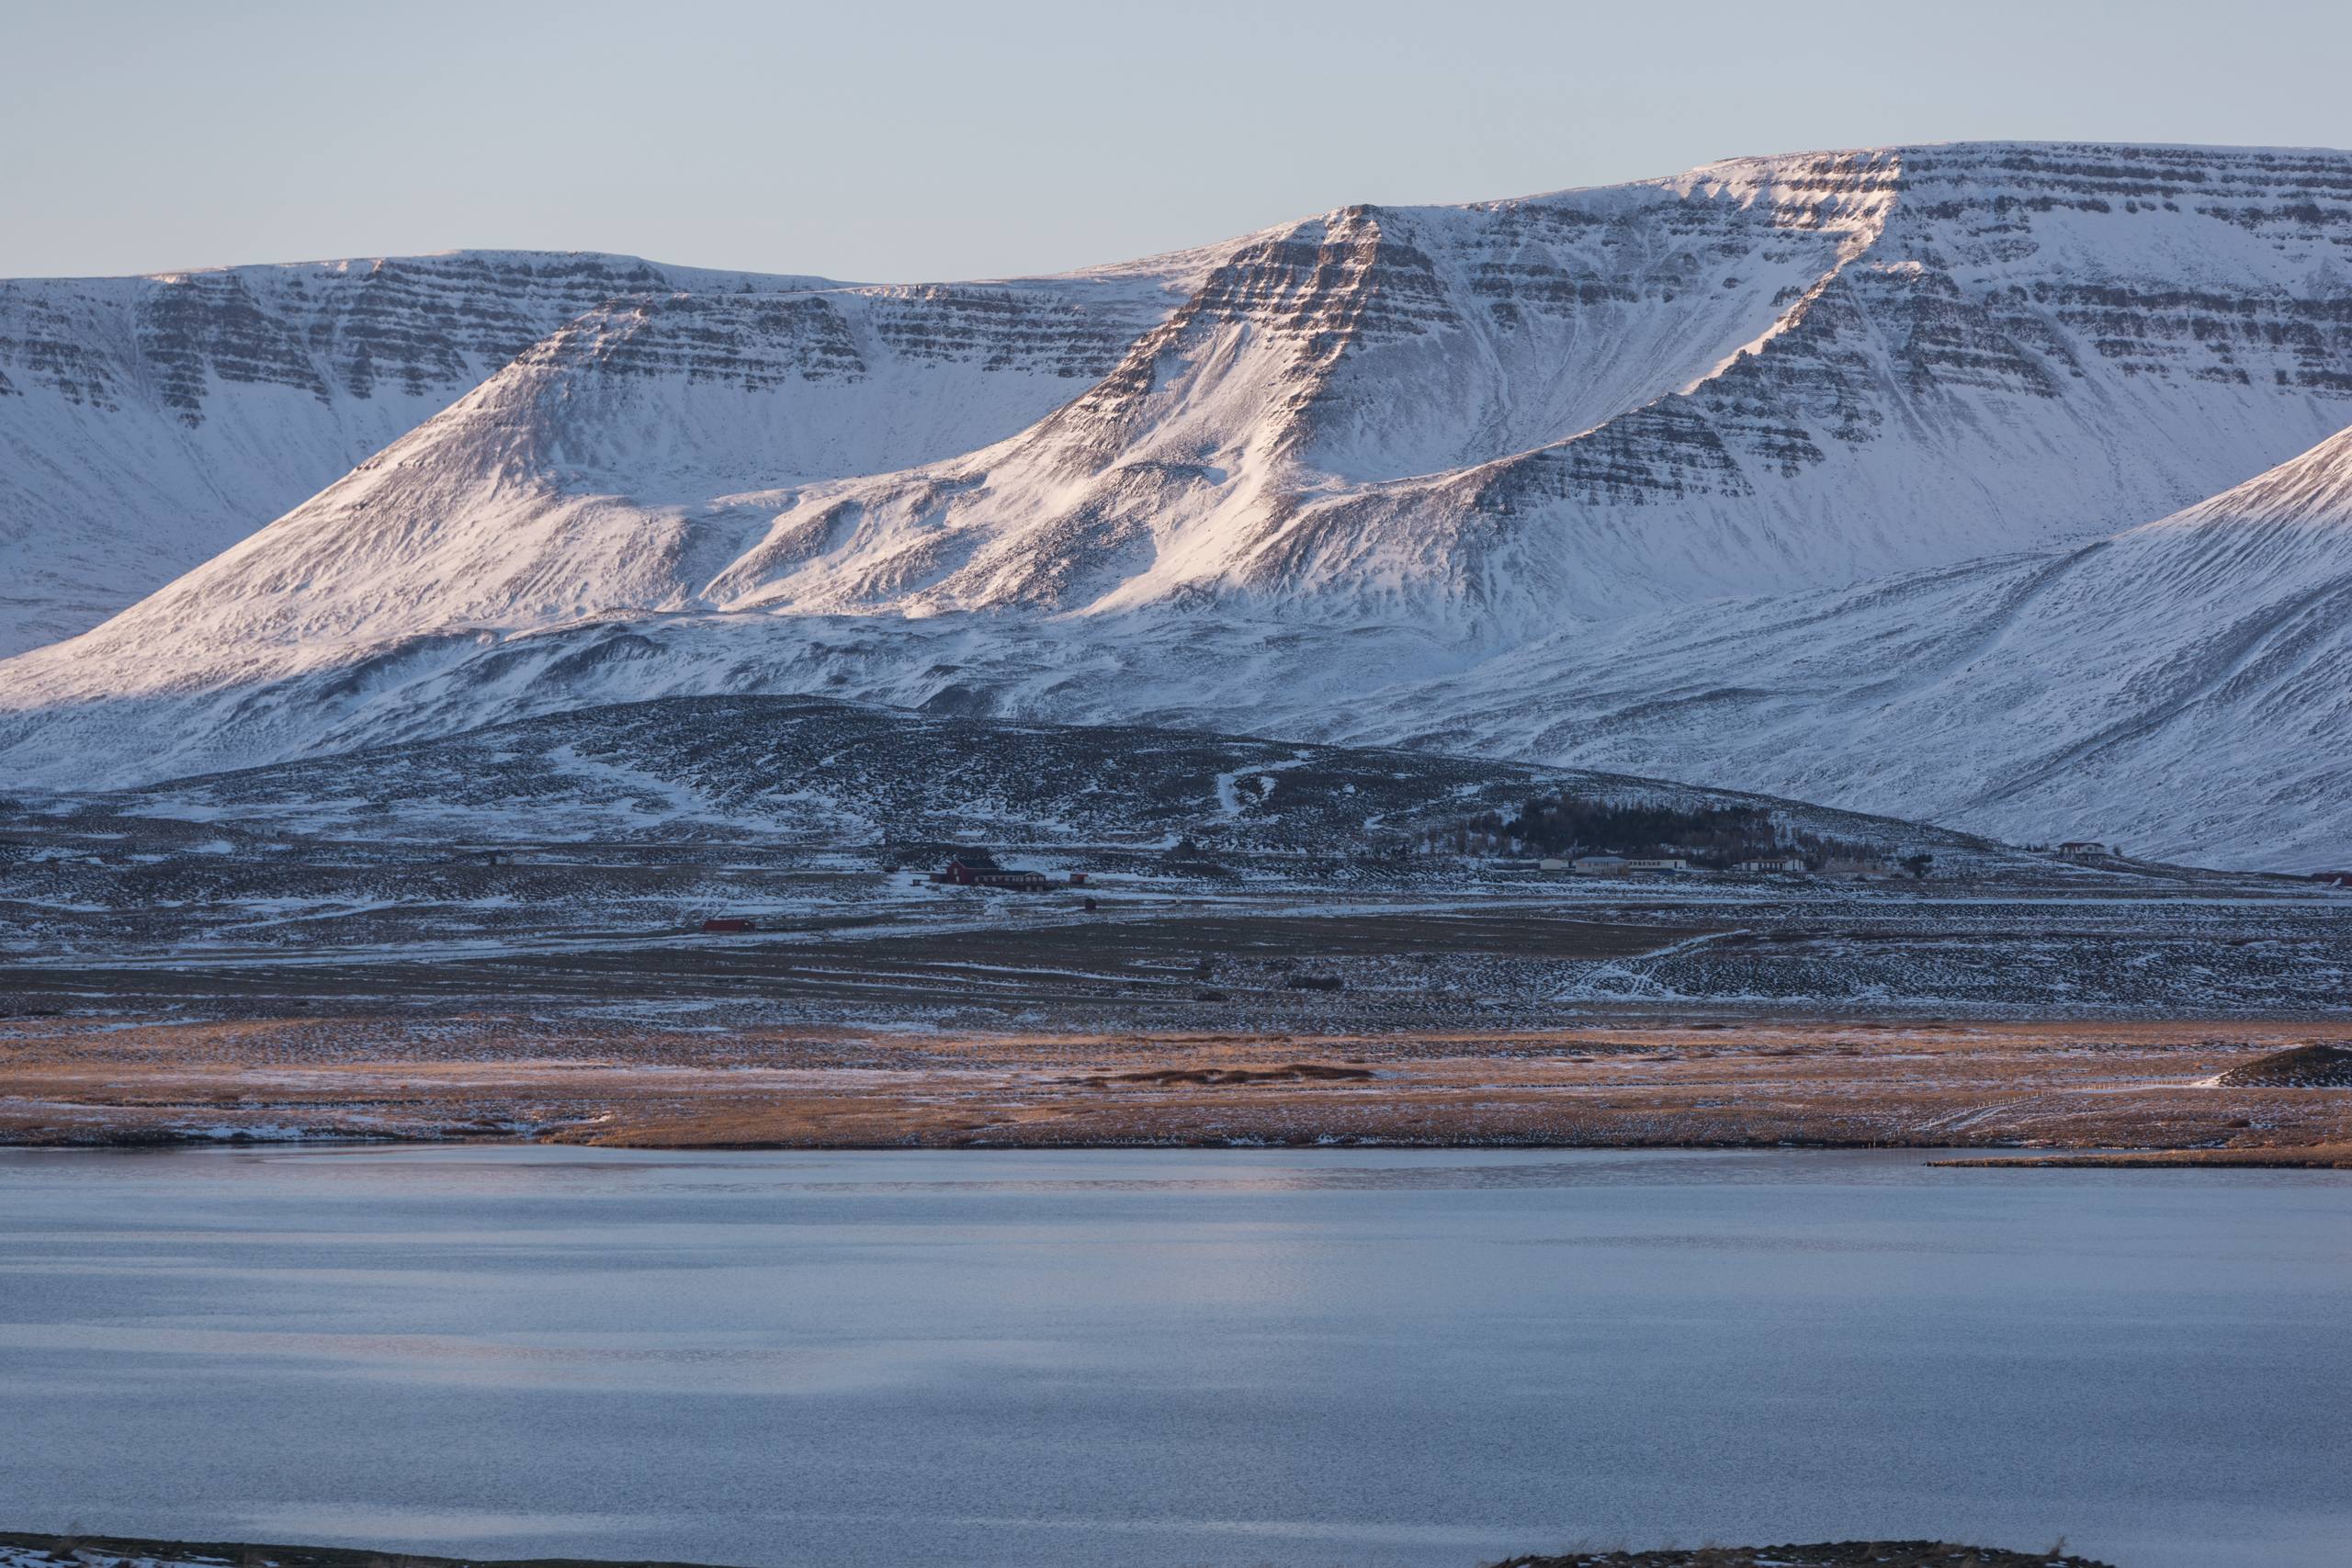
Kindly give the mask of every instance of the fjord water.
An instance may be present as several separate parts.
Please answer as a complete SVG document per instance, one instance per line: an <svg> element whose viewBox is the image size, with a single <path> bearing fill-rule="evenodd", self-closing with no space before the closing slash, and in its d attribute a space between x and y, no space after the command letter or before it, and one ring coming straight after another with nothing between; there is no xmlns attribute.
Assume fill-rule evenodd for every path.
<svg viewBox="0 0 2352 1568"><path fill-rule="evenodd" d="M2054 1539L2130 1567L2338 1564L2352 1557L2352 1179L2328 1172L2002 1172L1928 1168L1918 1154L1450 1152L663 1155L535 1148L0 1154L0 1528L351 1544L506 1556L568 1554L752 1563L1449 1564L1577 1542L1936 1536L2038 1549Z"/></svg>

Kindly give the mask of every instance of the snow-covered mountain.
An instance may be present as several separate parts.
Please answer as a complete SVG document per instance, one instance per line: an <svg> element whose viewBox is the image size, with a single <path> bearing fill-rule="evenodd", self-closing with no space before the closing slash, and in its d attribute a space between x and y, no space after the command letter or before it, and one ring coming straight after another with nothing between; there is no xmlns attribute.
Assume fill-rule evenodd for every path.
<svg viewBox="0 0 2352 1568"><path fill-rule="evenodd" d="M1182 257L1041 283L857 288L817 278L717 272L602 254L464 252L439 255L232 268L126 278L0 281L0 655L83 631L248 536L474 389L526 351L594 343L607 389L594 412L601 421L640 421L657 432L632 473L658 487L665 441L734 444L752 453L760 483L865 473L954 455L1017 431L1098 378L1178 302L1199 265ZM718 427L690 432L693 418L724 405ZM550 454L559 461L594 462L593 449Z"/></svg>
<svg viewBox="0 0 2352 1568"><path fill-rule="evenodd" d="M1008 444L910 473L789 491L771 534L712 585L738 607L1098 610L1158 604L1212 604L1354 623L1396 617L1490 647L1635 608L1769 589L1802 588L2093 535L2165 513L2290 456L2352 418L2352 157L1981 146L1739 161L1648 184L1458 209L1346 209L1241 246L1097 389Z"/></svg>
<svg viewBox="0 0 2352 1568"><path fill-rule="evenodd" d="M1656 614L1532 643L1450 680L1386 691L1334 723L1293 725L1300 732L1422 744L1702 779L1732 777L1858 809L1894 809L2024 841L2098 839L2152 856L2307 869L2337 864L2352 841L2352 787L2346 736L2352 733L2352 429L2301 456L2178 513L2075 549L1972 562L1837 591L1709 606L1704 617Z"/></svg>
<svg viewBox="0 0 2352 1568"><path fill-rule="evenodd" d="M980 712L1258 728L1306 739L1391 744L1751 787L2036 841L2093 837L2151 857L2302 869L2338 863L2352 820L2341 738L2352 719L2352 430L2179 514L2077 548L2001 557L1833 590L1633 615L1466 662L1411 628L1313 629L1252 618L1127 615L1080 619L686 614L598 618L519 636L460 633L394 641L370 656L283 678L119 703L71 703L0 723L0 750L24 775L61 784L162 776L461 730L479 716L561 713L589 703L726 692L853 693L944 713Z"/></svg>
<svg viewBox="0 0 2352 1568"><path fill-rule="evenodd" d="M682 278L582 306L463 396L279 519L87 635L0 664L0 759L38 783L124 783L440 734L580 705L677 694L793 692L1074 719L1149 718L1292 736L1422 742L1750 788L2030 838L2090 836L2201 860L2301 864L2352 831L2328 763L2346 546L2336 488L2352 408L2352 153L1988 143L1739 160L1665 180L1458 209L1350 209L1182 256L1059 279L912 291Z"/></svg>
<svg viewBox="0 0 2352 1568"><path fill-rule="evenodd" d="M1216 604L1348 621L1402 618L1488 648L1634 608L1768 589L1801 588L2088 536L2162 514L2286 458L2352 419L2352 156L2201 150L1975 146L1741 160L1646 184L1456 209L1349 209L1153 266L982 290L806 291L805 281L695 277L571 312L461 401L288 516L263 542L175 589L172 621L339 638L415 635L464 620L512 628L601 610L695 606L888 613ZM350 563L338 584L286 567L307 557ZM650 281L606 266L588 292ZM450 390L418 369L400 385Z"/></svg>

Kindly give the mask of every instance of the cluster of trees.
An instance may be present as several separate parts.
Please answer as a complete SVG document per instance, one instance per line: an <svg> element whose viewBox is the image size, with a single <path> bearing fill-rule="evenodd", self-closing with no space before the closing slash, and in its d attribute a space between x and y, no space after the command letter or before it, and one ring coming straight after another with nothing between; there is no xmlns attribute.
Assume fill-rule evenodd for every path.
<svg viewBox="0 0 2352 1568"><path fill-rule="evenodd" d="M1875 844L1788 829L1767 807L1736 806L1681 808L1663 804L1555 796L1529 798L1514 817L1492 810L1429 834L1428 848L1460 852L1518 852L1566 858L1608 851L1634 857L1680 856L1701 866L1724 870L1745 860L1798 855L1815 871L1837 862L1875 863L1884 852ZM1915 853L1899 863L1915 877L1926 877L1934 857Z"/></svg>
<svg viewBox="0 0 2352 1568"><path fill-rule="evenodd" d="M1770 810L1748 807L1704 807L1686 810L1662 805L1555 797L1530 799L1504 830L1533 850L1551 856L1610 851L1634 855L1663 853L1685 855L1701 863L1721 866L1782 849L1782 836Z"/></svg>

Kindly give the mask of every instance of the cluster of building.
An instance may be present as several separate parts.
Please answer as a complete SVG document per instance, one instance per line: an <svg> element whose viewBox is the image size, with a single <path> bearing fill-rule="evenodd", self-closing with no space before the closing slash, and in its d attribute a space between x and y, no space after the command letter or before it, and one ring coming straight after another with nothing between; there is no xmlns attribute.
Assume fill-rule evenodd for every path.
<svg viewBox="0 0 2352 1568"><path fill-rule="evenodd" d="M937 885L981 887L1029 892L1046 891L1057 885L1046 874L1032 870L1019 870L1001 865L993 856L983 851L967 850L952 854L942 870L931 874L930 880ZM1068 886L1083 886L1086 881L1086 873L1069 873Z"/></svg>

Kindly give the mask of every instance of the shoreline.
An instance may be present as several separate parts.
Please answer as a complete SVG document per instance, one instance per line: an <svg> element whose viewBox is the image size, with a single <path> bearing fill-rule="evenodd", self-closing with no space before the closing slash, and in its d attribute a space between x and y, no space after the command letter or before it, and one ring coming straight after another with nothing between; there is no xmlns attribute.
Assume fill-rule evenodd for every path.
<svg viewBox="0 0 2352 1568"><path fill-rule="evenodd" d="M2148 1149L2020 1154L2013 1157L1984 1156L1932 1160L1928 1163L1942 1168L1973 1168L2097 1169L2352 1169L2352 1143L2292 1149Z"/></svg>
<svg viewBox="0 0 2352 1568"><path fill-rule="evenodd" d="M557 1557L503 1559L428 1554L395 1549L169 1540L161 1539L0 1531L0 1568L708 1568L722 1565L673 1561ZM1510 1557L1487 1568L2113 1568L2109 1564L2068 1552L2062 1542L2042 1552L2029 1552L1918 1540L1683 1548L1572 1550L1565 1553Z"/></svg>
<svg viewBox="0 0 2352 1568"><path fill-rule="evenodd" d="M211 1149L245 1152L375 1149L569 1147L651 1153L1003 1153L1265 1152L1269 1153L1428 1152L1678 1153L1681 1154L1907 1152L1924 1156L1969 1154L1964 1157L1928 1158L1921 1163L1937 1168L2022 1169L2352 1170L2352 1144L2276 1149L2134 1149L1983 1151L1977 1145L1805 1141L1756 1142L1538 1142L1467 1138L1413 1142L1377 1139L1295 1141L1229 1140L922 1144L741 1142L738 1143L584 1142L520 1134L452 1136L336 1134L282 1137L186 1134L104 1135L74 1140L0 1139L0 1150L96 1153Z"/></svg>

